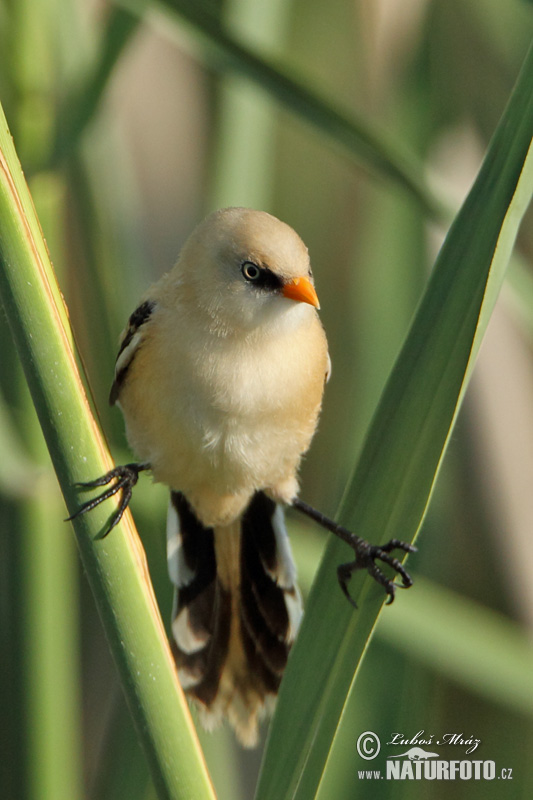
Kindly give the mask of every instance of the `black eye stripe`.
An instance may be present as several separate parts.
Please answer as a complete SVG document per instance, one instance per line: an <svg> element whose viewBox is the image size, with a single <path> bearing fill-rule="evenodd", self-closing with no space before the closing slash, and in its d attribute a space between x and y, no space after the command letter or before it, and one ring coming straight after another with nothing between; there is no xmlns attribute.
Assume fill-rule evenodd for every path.
<svg viewBox="0 0 533 800"><path fill-rule="evenodd" d="M267 291L278 291L282 288L283 283L280 277L266 267L260 267L252 261L245 261L241 266L241 271L245 279L256 288Z"/></svg>

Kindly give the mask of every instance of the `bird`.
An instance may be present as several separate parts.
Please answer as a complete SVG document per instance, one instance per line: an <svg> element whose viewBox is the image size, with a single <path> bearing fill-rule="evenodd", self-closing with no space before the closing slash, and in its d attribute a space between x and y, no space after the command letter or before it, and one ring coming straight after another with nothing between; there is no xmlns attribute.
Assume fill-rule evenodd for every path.
<svg viewBox="0 0 533 800"><path fill-rule="evenodd" d="M302 615L302 603L284 517L286 506L301 511L351 545L356 560L338 567L338 580L349 601L348 580L355 569L365 568L383 586L391 603L396 585L376 564L377 558L398 572L405 587L413 582L400 561L390 554L395 548L412 553L413 547L395 539L382 547L373 546L299 499L298 468L315 435L331 364L307 247L293 228L265 211L233 207L215 211L197 226L183 246L176 265L146 292L121 335L109 401L123 412L128 443L140 460L115 468L98 479L80 485L85 489L108 486L102 494L84 503L71 519L118 493L121 499L107 532L121 519L141 471L150 471L154 480L170 488L167 522L168 572L175 589L172 616L172 648L182 688L198 707L201 724L211 731L226 718L245 748L258 743L260 720L271 713Z"/></svg>

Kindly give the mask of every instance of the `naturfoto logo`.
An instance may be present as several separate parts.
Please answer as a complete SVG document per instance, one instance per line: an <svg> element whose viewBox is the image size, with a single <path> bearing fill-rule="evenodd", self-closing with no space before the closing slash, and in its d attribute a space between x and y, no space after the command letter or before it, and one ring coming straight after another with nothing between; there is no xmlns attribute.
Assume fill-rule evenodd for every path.
<svg viewBox="0 0 533 800"><path fill-rule="evenodd" d="M386 745L395 747L402 746L402 751L387 756L386 770L370 769L358 770L358 778L365 780L464 780L492 780L497 779L512 780L512 768L497 768L494 760L469 759L464 756L475 751L482 741L472 736L465 737L463 733L447 733L438 737L433 734L428 735L422 730L414 736L409 737L402 733L393 733ZM360 757L366 761L375 760L380 753L382 744L379 736L372 731L366 731L357 738L357 751ZM449 759L429 747L440 747L446 745L464 748L464 753L458 758Z"/></svg>

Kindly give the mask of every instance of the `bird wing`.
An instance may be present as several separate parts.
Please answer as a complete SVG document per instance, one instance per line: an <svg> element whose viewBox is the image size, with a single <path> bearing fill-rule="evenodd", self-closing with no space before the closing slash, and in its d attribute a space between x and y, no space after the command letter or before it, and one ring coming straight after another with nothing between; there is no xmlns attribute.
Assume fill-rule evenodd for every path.
<svg viewBox="0 0 533 800"><path fill-rule="evenodd" d="M133 359L142 341L143 335L143 327L150 318L156 306L155 302L151 300L146 300L136 308L129 318L128 325L124 330L121 336L119 349L115 365L115 376L111 389L109 399L110 405L114 405L118 398L120 390Z"/></svg>

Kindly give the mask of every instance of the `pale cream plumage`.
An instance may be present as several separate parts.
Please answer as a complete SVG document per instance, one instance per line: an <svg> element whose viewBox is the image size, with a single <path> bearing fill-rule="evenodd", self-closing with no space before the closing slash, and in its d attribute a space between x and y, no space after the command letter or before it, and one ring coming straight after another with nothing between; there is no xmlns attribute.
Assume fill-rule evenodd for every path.
<svg viewBox="0 0 533 800"><path fill-rule="evenodd" d="M296 472L302 453L307 450L316 426L328 364L326 338L314 307L269 291L256 292L241 276L241 264L246 260L267 267L285 280L309 275L309 259L305 245L291 228L268 214L242 209L231 209L216 213L198 227L185 246L176 267L148 292L147 297L158 305L145 326L120 394L120 405L126 420L128 441L142 460L150 463L155 479L183 491L204 525L227 525L243 511L256 489L267 489L274 499L289 503L297 492Z"/></svg>
<svg viewBox="0 0 533 800"><path fill-rule="evenodd" d="M128 441L143 462L149 462L154 478L184 495L203 528L213 528L217 576L223 590L231 594L231 633L215 699L205 705L204 721L211 726L227 713L242 741L252 745L257 739L257 719L268 696L274 696L257 677L250 677L250 659L244 651L241 634L241 517L257 491L264 491L274 502L291 503L298 490L297 471L302 455L308 448L316 427L329 361L325 335L317 314L307 247L290 227L264 212L233 208L214 213L197 228L184 247L176 266L146 293L151 312L140 326L124 331L122 351L117 361L117 386L113 388L125 417ZM278 538L279 559L272 580L284 588L288 617L283 644L290 647L302 612L280 509L276 524L272 524ZM206 647L209 626L191 625L190 608L176 606L173 630L183 652L180 676L185 688L193 689L206 673L188 668L187 657ZM181 553L180 524L171 506L169 517L169 565L178 588L192 582ZM247 263L258 266L265 283L245 279L242 265Z"/></svg>

